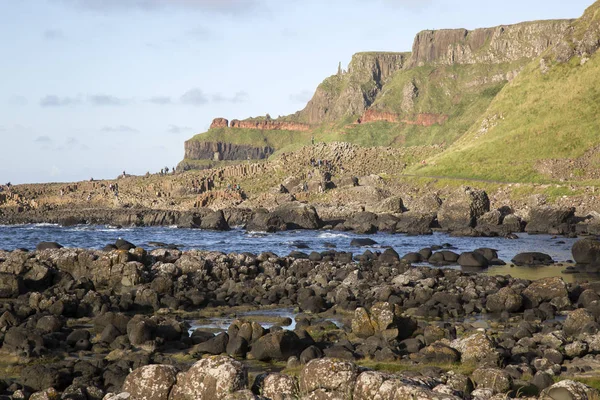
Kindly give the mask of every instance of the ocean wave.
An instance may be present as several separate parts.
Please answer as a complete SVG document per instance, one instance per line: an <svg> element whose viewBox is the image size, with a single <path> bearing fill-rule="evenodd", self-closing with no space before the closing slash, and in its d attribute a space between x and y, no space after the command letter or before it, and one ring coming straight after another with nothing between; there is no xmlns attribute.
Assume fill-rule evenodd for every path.
<svg viewBox="0 0 600 400"><path fill-rule="evenodd" d="M325 233L321 233L316 237L325 239L338 238L350 238L350 235L342 233L338 233L324 232Z"/></svg>

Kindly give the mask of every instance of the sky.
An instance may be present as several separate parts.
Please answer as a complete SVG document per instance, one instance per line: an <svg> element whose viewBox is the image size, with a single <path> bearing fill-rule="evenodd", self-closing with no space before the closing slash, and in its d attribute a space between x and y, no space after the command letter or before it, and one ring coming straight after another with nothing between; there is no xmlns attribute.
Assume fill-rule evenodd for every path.
<svg viewBox="0 0 600 400"><path fill-rule="evenodd" d="M353 53L364 51L410 51L415 33L426 29L486 27L539 19L578 18L593 0L507 0L500 2L473 0L73 0L0 0L0 183L61 182L91 179L115 178L119 173L143 174L174 166L183 158L184 141L208 128L213 118L241 119L261 115L287 115L303 108L322 79L335 73L339 62L347 66Z"/></svg>

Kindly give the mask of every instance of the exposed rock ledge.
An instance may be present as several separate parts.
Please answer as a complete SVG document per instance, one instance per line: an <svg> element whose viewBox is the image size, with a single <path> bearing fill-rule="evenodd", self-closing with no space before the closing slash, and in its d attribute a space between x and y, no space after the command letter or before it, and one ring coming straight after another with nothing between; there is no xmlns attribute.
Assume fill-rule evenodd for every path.
<svg viewBox="0 0 600 400"><path fill-rule="evenodd" d="M269 130L277 130L300 131L307 131L311 129L310 125L298 123L273 120L239 120L235 119L230 122L224 118L215 118L211 124L210 128L228 128L226 127L244 129Z"/></svg>
<svg viewBox="0 0 600 400"><path fill-rule="evenodd" d="M398 114L386 112L381 112L373 110L369 110L356 122L360 124L380 121L384 121L396 123L401 122L410 125L418 125L427 127L432 126L437 124L442 125L449 119L448 115L429 113L425 113L417 114L415 119L401 119Z"/></svg>

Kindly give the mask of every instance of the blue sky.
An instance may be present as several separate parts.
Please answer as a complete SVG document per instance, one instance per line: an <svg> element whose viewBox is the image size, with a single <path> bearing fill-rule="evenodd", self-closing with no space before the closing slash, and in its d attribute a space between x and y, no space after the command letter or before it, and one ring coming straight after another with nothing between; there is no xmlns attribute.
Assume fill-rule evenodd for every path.
<svg viewBox="0 0 600 400"><path fill-rule="evenodd" d="M0 0L0 135L1 141L0 182L22 183L111 178L123 171L138 174L176 165L183 157L183 142L194 134L206 131L213 117L240 118L268 114L273 116L290 114L304 107L319 83L337 70L338 61L346 66L354 52L375 50L406 51L411 49L414 35L424 29L485 27L537 19L576 18L591 4L592 0L507 0L500 2L465 0L48 0Z"/></svg>

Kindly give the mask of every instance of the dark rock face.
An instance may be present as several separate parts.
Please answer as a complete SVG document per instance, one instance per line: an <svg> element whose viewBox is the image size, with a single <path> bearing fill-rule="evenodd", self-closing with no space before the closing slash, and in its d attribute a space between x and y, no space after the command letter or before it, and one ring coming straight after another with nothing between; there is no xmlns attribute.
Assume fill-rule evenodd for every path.
<svg viewBox="0 0 600 400"><path fill-rule="evenodd" d="M590 238L586 238L576 242L572 248L572 252L575 262L579 264L600 264L600 241L596 239Z"/></svg>
<svg viewBox="0 0 600 400"><path fill-rule="evenodd" d="M535 58L553 44L562 39L570 27L570 21L566 20L558 21L539 21L532 24L520 24L479 29L469 31L465 29L450 29L420 32L414 40L412 56L408 62L409 67L422 66L426 64L443 65L468 64L479 63L493 64L516 61L524 57Z"/></svg>
<svg viewBox="0 0 600 400"><path fill-rule="evenodd" d="M472 189L467 187L458 191L450 198L443 203L438 213L438 221L442 229L450 231L457 231L462 229L475 227L477 218L487 213L490 209L490 202L488 196L484 191Z"/></svg>
<svg viewBox="0 0 600 400"><path fill-rule="evenodd" d="M274 209L271 213L273 217L281 219L286 225L286 229L317 229L321 227L322 222L316 210L313 206L297 202L289 202L280 205Z"/></svg>
<svg viewBox="0 0 600 400"><path fill-rule="evenodd" d="M273 148L266 146L261 148L245 145L240 145L222 142L203 142L195 140L190 140L185 142L185 158L193 160L212 160L216 161L225 160L245 160L249 159L256 160L268 158L274 152Z"/></svg>
<svg viewBox="0 0 600 400"><path fill-rule="evenodd" d="M529 222L525 228L525 232L533 233L565 234L570 232L574 229L573 220L575 213L575 208L537 207L531 210Z"/></svg>

